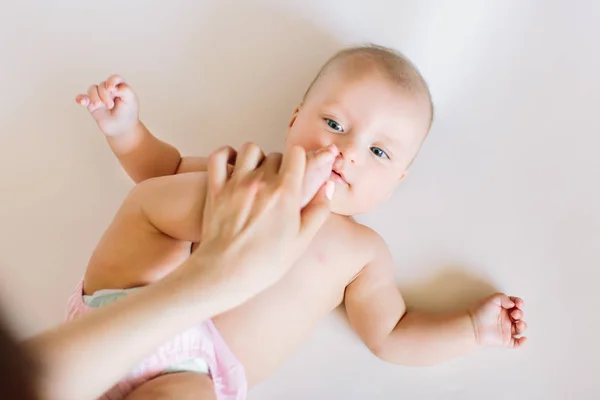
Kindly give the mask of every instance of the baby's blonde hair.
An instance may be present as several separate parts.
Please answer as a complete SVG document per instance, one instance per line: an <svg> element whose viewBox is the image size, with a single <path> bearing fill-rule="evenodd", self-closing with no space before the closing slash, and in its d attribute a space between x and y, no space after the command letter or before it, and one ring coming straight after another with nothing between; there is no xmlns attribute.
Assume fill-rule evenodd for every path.
<svg viewBox="0 0 600 400"><path fill-rule="evenodd" d="M434 109L431 95L427 84L415 65L405 56L399 52L390 48L373 44L368 44L359 46L347 48L340 51L334 55L323 65L303 96L303 103L320 78L333 66L341 63L348 64L353 61L360 61L358 63L353 63L357 68L365 68L365 63L359 63L361 61L369 61L369 67L374 67L385 74L391 81L417 95L425 95L429 104L430 110L430 114L429 129L433 121Z"/></svg>

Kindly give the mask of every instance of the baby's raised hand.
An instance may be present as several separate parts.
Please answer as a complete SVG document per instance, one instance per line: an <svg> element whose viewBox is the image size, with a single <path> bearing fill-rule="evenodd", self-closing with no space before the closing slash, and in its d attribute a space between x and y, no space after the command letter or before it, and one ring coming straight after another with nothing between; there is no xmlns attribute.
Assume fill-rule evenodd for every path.
<svg viewBox="0 0 600 400"><path fill-rule="evenodd" d="M509 348L518 348L525 343L527 337L521 336L528 326L523 319L524 315L522 308L524 304L523 300L517 297L510 297L502 293L497 293L485 299L474 308L470 312L476 339L478 344L486 346L497 346Z"/></svg>
<svg viewBox="0 0 600 400"><path fill-rule="evenodd" d="M139 119L139 106L137 97L133 91L121 76L114 75L97 85L92 85L89 89L87 94L81 94L76 97L76 102L82 106L86 107L97 123L102 132L107 136L116 136L122 134L135 125Z"/></svg>

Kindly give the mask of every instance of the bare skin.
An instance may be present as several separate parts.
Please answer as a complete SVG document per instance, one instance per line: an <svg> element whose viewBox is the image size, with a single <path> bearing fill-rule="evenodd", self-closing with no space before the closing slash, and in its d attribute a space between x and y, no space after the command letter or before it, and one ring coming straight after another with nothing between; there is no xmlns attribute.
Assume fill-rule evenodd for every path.
<svg viewBox="0 0 600 400"><path fill-rule="evenodd" d="M206 375L188 372L182 372L160 376L142 385L133 392L126 398L129 400L165 400L169 399L186 400L195 400L199 399L206 400L217 400L210 377Z"/></svg>
<svg viewBox="0 0 600 400"><path fill-rule="evenodd" d="M373 258L374 242L379 238L371 230L354 222L350 218L332 214L309 247L282 280L244 304L213 319L221 334L245 367L251 385L267 377L302 341L320 320L342 302L345 288L365 264ZM200 241L200 237L196 237L188 222L201 220L203 207L202 185L205 181L205 172L149 179L138 186L124 203L91 257L84 281L86 294L105 288L125 288L145 286L167 275L189 257L191 242ZM176 218L170 211L175 209L186 218L178 221L168 218ZM176 207L173 206L172 196L179 199ZM170 231L170 235L162 234L161 230Z"/></svg>
<svg viewBox="0 0 600 400"><path fill-rule="evenodd" d="M304 208L301 188L305 187L306 153L297 146L283 158L273 155L262 161L259 153L238 153L225 146L209 156L207 168L208 187L201 226L204 241L183 264L165 278L120 300L28 339L25 344L37 360L36 375L41 395L48 399L96 399L129 372L159 345L193 324L230 310L279 281L309 244L330 214L331 185L325 184L326 176L316 175L310 184L321 189ZM195 392L208 389L212 392L212 381L206 376L179 374L162 377L141 389L141 396L165 397L174 389L188 392L176 398L187 398ZM236 160L234 170L230 170L232 160ZM130 332L143 332L137 336Z"/></svg>
<svg viewBox="0 0 600 400"><path fill-rule="evenodd" d="M523 300L497 293L461 313L431 314L408 311L396 284L392 257L382 238L370 229L355 222L350 216L368 211L386 199L407 173L407 169L419 148L429 123L429 107L420 97L394 86L382 75L368 66L362 71L331 71L295 111L289 125L287 147L298 145L311 152L332 145L338 153L330 177L336 188L331 204L332 213L307 250L280 281L242 305L214 318L215 325L245 368L250 386L268 377L306 337L323 317L344 301L352 327L375 355L388 362L407 365L430 365L469 353L482 345L515 348L524 343ZM111 147L130 176L140 183L124 203L93 254L85 278L85 291L90 294L99 289L144 286L162 278L188 257L193 242L201 242L203 233L189 227L189 221L200 217L204 177L202 172L164 176L203 169L202 158L181 158L174 148L157 140L137 119L137 98L120 77L112 77L76 99L80 104L87 107L106 136ZM153 175L161 177L142 181Z"/></svg>

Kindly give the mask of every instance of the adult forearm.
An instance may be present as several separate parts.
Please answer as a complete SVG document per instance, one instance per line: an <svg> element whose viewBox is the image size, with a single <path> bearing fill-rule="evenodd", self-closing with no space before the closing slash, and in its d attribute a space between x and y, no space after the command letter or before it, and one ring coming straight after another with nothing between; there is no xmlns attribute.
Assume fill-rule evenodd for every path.
<svg viewBox="0 0 600 400"><path fill-rule="evenodd" d="M177 149L153 136L141 121L139 121L125 132L118 135L106 137L109 145L123 167L130 177L137 183L150 178L174 174L181 160L181 155Z"/></svg>
<svg viewBox="0 0 600 400"><path fill-rule="evenodd" d="M407 312L389 335L374 351L377 356L386 361L397 364L419 366L433 365L468 353L478 348L470 316L467 312L439 314Z"/></svg>
<svg viewBox="0 0 600 400"><path fill-rule="evenodd" d="M29 340L25 343L38 357L42 364L41 389L48 399L75 400L96 398L124 376L160 344L174 335L203 320L225 311L232 306L216 278L208 274L202 275L191 269L205 268L210 274L211 269L194 259L185 264L172 274L161 281L121 300Z"/></svg>
<svg viewBox="0 0 600 400"><path fill-rule="evenodd" d="M258 164L260 154L243 153L237 158L248 161L235 177L242 176L244 184L228 179L227 164L232 150L224 148L215 153L209 168L208 198L212 199L204 209L209 222L202 224L203 242L185 263L161 280L122 299L29 340L25 344L40 361L42 369L39 378L42 393L49 399L76 400L96 398L124 376L159 345L183 330L199 322L237 306L271 285L284 276L293 261L293 256L304 250L330 214L329 204L323 187L308 207L300 214L301 192L306 153L296 146L281 167L268 160L255 172L247 172L248 162ZM243 207L249 207L247 214L235 212ZM255 201L247 202L252 195ZM330 157L329 168L334 160Z"/></svg>

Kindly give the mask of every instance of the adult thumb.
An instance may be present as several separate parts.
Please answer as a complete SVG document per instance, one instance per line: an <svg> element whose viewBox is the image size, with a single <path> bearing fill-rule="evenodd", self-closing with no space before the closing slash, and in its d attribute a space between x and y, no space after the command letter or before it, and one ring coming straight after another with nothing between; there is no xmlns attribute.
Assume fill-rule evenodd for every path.
<svg viewBox="0 0 600 400"><path fill-rule="evenodd" d="M323 184L313 199L301 212L301 223L299 235L303 245L308 245L325 222L330 213L330 200L335 189L335 184L330 181Z"/></svg>

